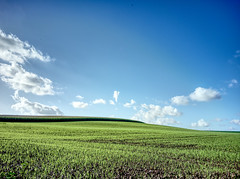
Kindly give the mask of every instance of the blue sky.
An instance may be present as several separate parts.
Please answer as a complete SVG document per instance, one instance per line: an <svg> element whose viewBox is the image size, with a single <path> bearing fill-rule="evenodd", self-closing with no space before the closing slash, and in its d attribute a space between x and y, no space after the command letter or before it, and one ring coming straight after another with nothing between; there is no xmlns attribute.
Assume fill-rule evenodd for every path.
<svg viewBox="0 0 240 179"><path fill-rule="evenodd" d="M62 115L97 116L128 118L139 120L149 123L205 130L240 130L240 25L239 21L240 15L240 1L229 0L205 1L175 1L171 0L153 1L149 0L141 1L130 0L118 1L7 1L0 1L0 91L0 114Z"/></svg>

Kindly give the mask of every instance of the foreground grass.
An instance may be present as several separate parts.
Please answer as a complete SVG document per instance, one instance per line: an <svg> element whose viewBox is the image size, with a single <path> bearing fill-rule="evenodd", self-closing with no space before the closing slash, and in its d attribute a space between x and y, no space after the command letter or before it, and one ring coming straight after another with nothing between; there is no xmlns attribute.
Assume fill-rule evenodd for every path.
<svg viewBox="0 0 240 179"><path fill-rule="evenodd" d="M82 121L80 122L72 122L20 123L0 122L0 178L12 178L16 177L23 178L108 178L128 178L131 176L134 178L153 178L176 177L199 178L203 177L210 178L240 178L240 133L212 132L208 132L189 130L164 126L150 125L141 123L102 121Z"/></svg>

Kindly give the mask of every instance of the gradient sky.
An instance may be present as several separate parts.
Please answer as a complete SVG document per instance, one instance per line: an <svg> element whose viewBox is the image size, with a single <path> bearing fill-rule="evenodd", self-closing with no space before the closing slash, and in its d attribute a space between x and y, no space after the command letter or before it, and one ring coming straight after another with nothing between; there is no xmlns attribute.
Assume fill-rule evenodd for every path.
<svg viewBox="0 0 240 179"><path fill-rule="evenodd" d="M153 1L149 0L97 1L86 0L74 1L26 1L2 0L0 6L0 114L63 115L98 116L128 118L139 120L150 123L205 130L240 130L240 21L240 0L215 0L209 1L201 0L191 1L165 0Z"/></svg>

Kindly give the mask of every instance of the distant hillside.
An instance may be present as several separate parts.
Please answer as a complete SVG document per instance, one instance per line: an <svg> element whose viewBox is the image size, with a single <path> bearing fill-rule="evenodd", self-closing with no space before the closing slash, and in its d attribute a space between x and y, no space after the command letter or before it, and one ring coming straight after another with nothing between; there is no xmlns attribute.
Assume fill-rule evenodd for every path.
<svg viewBox="0 0 240 179"><path fill-rule="evenodd" d="M58 122L77 121L110 121L127 122L131 122L142 123L144 122L134 120L119 118L102 117L98 117L80 116L40 116L22 115L0 115L0 121L3 122Z"/></svg>

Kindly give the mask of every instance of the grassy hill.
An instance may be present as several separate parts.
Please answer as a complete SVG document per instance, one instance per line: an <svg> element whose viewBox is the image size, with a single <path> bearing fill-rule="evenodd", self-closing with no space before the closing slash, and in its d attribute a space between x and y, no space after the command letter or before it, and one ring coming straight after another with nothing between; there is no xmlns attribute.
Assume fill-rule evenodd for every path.
<svg viewBox="0 0 240 179"><path fill-rule="evenodd" d="M110 121L129 122L134 122L143 123L140 121L133 120L127 119L118 118L104 117L98 117L80 116L42 116L20 115L0 115L0 122L61 122L80 121Z"/></svg>
<svg viewBox="0 0 240 179"><path fill-rule="evenodd" d="M135 178L141 178L145 177L154 178L169 178L176 177L198 178L203 177L216 178L220 177L229 178L240 178L240 133L235 133L200 131L191 130L164 126L133 122L103 121L52 122L13 122L0 122L0 178L14 177L27 178L72 178L128 178L131 176Z"/></svg>

